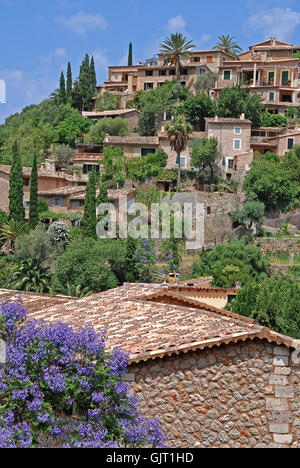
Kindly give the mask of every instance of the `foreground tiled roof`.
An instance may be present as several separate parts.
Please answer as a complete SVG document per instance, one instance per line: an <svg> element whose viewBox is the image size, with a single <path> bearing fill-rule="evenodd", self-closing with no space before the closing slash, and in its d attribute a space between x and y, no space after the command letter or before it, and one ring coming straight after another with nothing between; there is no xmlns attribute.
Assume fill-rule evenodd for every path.
<svg viewBox="0 0 300 468"><path fill-rule="evenodd" d="M130 362L138 362L174 354L196 350L249 339L259 338L285 345L295 348L295 340L271 332L267 329L256 324L253 320L233 314L176 294L165 287L150 285L128 285L83 299L74 300L67 298L57 298L58 303L51 306L48 297L44 300L38 295L34 295L36 302L35 306L30 305L30 298L26 294L22 297L29 312L29 317L50 322L63 321L70 324L76 328L90 326L98 331L106 329L107 334L107 349L110 350L114 347L119 347L128 352L130 356Z"/></svg>
<svg viewBox="0 0 300 468"><path fill-rule="evenodd" d="M15 291L0 289L0 306L3 301L9 303L14 302L17 298L21 298L27 311L29 314L49 308L62 305L72 301L73 303L78 299L69 297L61 296L57 296L18 291Z"/></svg>

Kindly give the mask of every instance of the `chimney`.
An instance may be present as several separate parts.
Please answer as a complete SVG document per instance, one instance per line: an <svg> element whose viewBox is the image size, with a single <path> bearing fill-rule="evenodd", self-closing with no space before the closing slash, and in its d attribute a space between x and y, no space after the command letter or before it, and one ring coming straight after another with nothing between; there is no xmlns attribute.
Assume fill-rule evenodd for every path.
<svg viewBox="0 0 300 468"><path fill-rule="evenodd" d="M215 122L218 122L218 116L215 116Z"/></svg>
<svg viewBox="0 0 300 468"><path fill-rule="evenodd" d="M245 120L245 115L243 112L240 117L240 120Z"/></svg>

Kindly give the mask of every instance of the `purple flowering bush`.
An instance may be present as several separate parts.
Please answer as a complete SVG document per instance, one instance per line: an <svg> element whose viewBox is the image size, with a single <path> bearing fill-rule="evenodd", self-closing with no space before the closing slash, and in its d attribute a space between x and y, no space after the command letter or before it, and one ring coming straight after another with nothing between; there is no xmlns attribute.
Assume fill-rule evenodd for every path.
<svg viewBox="0 0 300 468"><path fill-rule="evenodd" d="M158 261L156 255L155 250L152 243L147 239L141 239L138 247L134 255L135 267L137 273L138 281L145 283L150 283L159 278L161 278L162 274L158 269L156 265Z"/></svg>
<svg viewBox="0 0 300 468"><path fill-rule="evenodd" d="M66 324L60 323L50 325L40 322L27 320L26 312L20 300L12 304L3 303L0 309L0 338L6 342L6 364L0 371L0 448L24 448L49 447L50 441L52 447L75 448L95 448L140 447L146 446L164 447L165 438L157 420L146 420L138 414L137 397L130 394L129 385L124 381L129 357L117 348L109 354L105 352L105 333L98 334L92 329L81 329L76 331Z"/></svg>

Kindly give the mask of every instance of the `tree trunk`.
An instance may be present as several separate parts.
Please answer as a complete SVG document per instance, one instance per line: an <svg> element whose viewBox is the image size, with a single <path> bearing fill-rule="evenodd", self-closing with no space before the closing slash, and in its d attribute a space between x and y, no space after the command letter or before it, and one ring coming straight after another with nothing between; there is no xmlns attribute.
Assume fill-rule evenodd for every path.
<svg viewBox="0 0 300 468"><path fill-rule="evenodd" d="M178 162L178 174L177 187L177 191L180 187L181 183L181 166L180 153L177 154Z"/></svg>

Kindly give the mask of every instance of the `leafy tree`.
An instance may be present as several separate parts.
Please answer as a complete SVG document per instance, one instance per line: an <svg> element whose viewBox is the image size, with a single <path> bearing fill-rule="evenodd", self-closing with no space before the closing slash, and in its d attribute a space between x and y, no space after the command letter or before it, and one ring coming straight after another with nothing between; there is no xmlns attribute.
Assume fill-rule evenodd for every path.
<svg viewBox="0 0 300 468"><path fill-rule="evenodd" d="M238 207L230 214L233 225L233 227L242 227L243 233L252 233L253 229L256 229L256 233L260 229L264 221L265 211L265 207L263 203L255 201L246 201L242 207Z"/></svg>
<svg viewBox="0 0 300 468"><path fill-rule="evenodd" d="M223 50L228 53L232 55L237 56L238 53L242 51L241 47L238 44L234 39L236 38L232 36L228 35L221 35L217 37L218 41L214 47L212 48L218 50Z"/></svg>
<svg viewBox="0 0 300 468"><path fill-rule="evenodd" d="M155 136L159 130L160 122L162 121L163 115L161 111L161 106L157 107L152 107L154 106L149 105L149 107L145 108L139 119L138 125L137 129L139 134L143 136Z"/></svg>
<svg viewBox="0 0 300 468"><path fill-rule="evenodd" d="M246 118L252 121L253 127L259 127L261 124L261 114L264 108L262 102L262 97L258 94L248 94L247 90L239 85L235 85L232 87L227 87L222 90L219 97L217 113L219 117L232 118L240 118L241 114L244 113Z"/></svg>
<svg viewBox="0 0 300 468"><path fill-rule="evenodd" d="M197 176L200 183L200 180L206 182L207 180L210 185L217 179L217 164L220 159L221 155L219 147L219 141L215 138L210 138L208 139L204 138L202 139L195 139L192 144L191 165L198 169ZM209 171L209 175L207 172L207 167Z"/></svg>
<svg viewBox="0 0 300 468"><path fill-rule="evenodd" d="M196 94L196 96L189 95L185 101L177 108L178 112L184 115L189 123L193 126L194 130L199 131L205 131L205 117L214 117L216 114L216 103L210 97L206 95L203 92Z"/></svg>
<svg viewBox="0 0 300 468"><path fill-rule="evenodd" d="M176 152L178 159L177 158L178 164L178 188L180 187L181 179L181 163L180 158L181 152L185 150L189 139L189 137L193 130L191 124L186 121L185 117L181 115L177 115L171 123L166 126L166 129L172 150Z"/></svg>
<svg viewBox="0 0 300 468"><path fill-rule="evenodd" d="M61 245L59 246L65 247L69 242L69 229L67 225L63 222L58 221L54 221L50 226L48 230L49 238L50 236L50 241L54 244Z"/></svg>
<svg viewBox="0 0 300 468"><path fill-rule="evenodd" d="M61 144L67 144L74 147L78 139L80 139L84 133L88 132L91 126L91 122L89 120L78 114L79 115L74 115L68 118L62 122L56 127L57 137L57 142Z"/></svg>
<svg viewBox="0 0 300 468"><path fill-rule="evenodd" d="M66 86L65 79L63 71L62 70L60 78L60 82L58 96L58 102L64 104L66 104L66 99L67 101L66 94Z"/></svg>
<svg viewBox="0 0 300 468"><path fill-rule="evenodd" d="M261 160L255 160L252 165L252 167L245 180L243 187L250 200L263 202L267 211L280 209L285 211L294 207L298 200L300 195L300 188L299 183L292 179L291 175L288 171L285 164L280 162L278 156L270 153L266 153Z"/></svg>
<svg viewBox="0 0 300 468"><path fill-rule="evenodd" d="M103 164L102 181L108 183L114 187L118 184L122 187L125 182L126 178L126 165L123 148L115 147L107 147L104 148L102 164Z"/></svg>
<svg viewBox="0 0 300 468"><path fill-rule="evenodd" d="M286 117L278 114L271 114L270 112L266 111L262 113L261 118L261 126L264 127L284 127L287 125L287 121Z"/></svg>
<svg viewBox="0 0 300 468"><path fill-rule="evenodd" d="M14 142L12 150L13 158L10 172L9 185L9 220L24 222L25 216L25 210L23 202L23 189L24 183L23 174L20 156L17 142Z"/></svg>
<svg viewBox="0 0 300 468"><path fill-rule="evenodd" d="M213 283L214 287L223 287L228 288L235 287L236 283L246 284L252 278L257 281L266 277L268 273L268 265L267 261L262 255L260 249L250 244L245 245L243 241L233 241L226 244L218 244L210 251L204 252L201 256L199 261L194 262L192 269L193 275L206 276L213 276Z"/></svg>
<svg viewBox="0 0 300 468"><path fill-rule="evenodd" d="M194 85L194 88L196 92L205 92L208 96L210 91L210 90L215 87L216 82L218 79L218 74L210 71L207 71L207 72L200 75L197 79Z"/></svg>
<svg viewBox="0 0 300 468"><path fill-rule="evenodd" d="M128 61L128 66L132 66L133 64L133 49L131 41L129 45Z"/></svg>
<svg viewBox="0 0 300 468"><path fill-rule="evenodd" d="M101 112L103 111L112 110L116 110L120 108L120 97L117 95L115 95L105 92L99 97L101 98L96 99L96 109Z"/></svg>
<svg viewBox="0 0 300 468"><path fill-rule="evenodd" d="M96 227L97 223L96 210L96 174L94 168L90 174L86 192L84 208L84 215L82 221L82 230L84 237L89 238L96 239Z"/></svg>
<svg viewBox="0 0 300 468"><path fill-rule="evenodd" d="M101 119L91 127L88 133L85 138L85 142L91 144L97 144L102 143L106 134L117 136L125 136L128 132L128 124L125 120L120 117L114 118L108 117L104 117L106 118Z"/></svg>
<svg viewBox="0 0 300 468"><path fill-rule="evenodd" d="M38 178L37 159L37 155L35 154L34 156L31 174L30 185L30 196L29 219L29 228L31 229L35 229L39 221L38 208Z"/></svg>
<svg viewBox="0 0 300 468"><path fill-rule="evenodd" d="M69 283L75 286L79 286L82 288L87 288L91 291L98 292L114 288L118 286L118 281L116 275L111 271L107 262L107 258L103 251L105 244L101 241L96 241L91 238L78 238L70 243L63 254L57 258L54 274L52 280L52 289L59 292L65 284L67 278Z"/></svg>
<svg viewBox="0 0 300 468"><path fill-rule="evenodd" d="M65 144L62 144L55 147L52 154L58 167L63 168L68 168L69 166L73 161L75 152L74 149L69 146Z"/></svg>
<svg viewBox="0 0 300 468"><path fill-rule="evenodd" d="M300 184L300 146L293 146L295 147L291 150L285 153L284 159L283 166L288 173L289 173L291 179L296 181Z"/></svg>
<svg viewBox="0 0 300 468"><path fill-rule="evenodd" d="M176 68L176 75L178 80L180 80L182 62L188 58L190 54L190 50L196 46L184 36L180 33L175 34L171 34L171 36L163 41L160 52L163 60L163 66L168 66L171 64L175 64Z"/></svg>
<svg viewBox="0 0 300 468"><path fill-rule="evenodd" d="M255 319L262 325L268 327L277 332L286 335L299 339L300 337L300 287L298 282L289 277L279 276L271 278L265 278L263 281L257 282L250 281L238 292L237 297L233 302L230 309L235 313Z"/></svg>
<svg viewBox="0 0 300 468"><path fill-rule="evenodd" d="M136 265L136 261L135 256L137 248L137 240L129 236L127 239L126 244L126 274L125 276L126 282L133 283L136 281L137 277Z"/></svg>
<svg viewBox="0 0 300 468"><path fill-rule="evenodd" d="M67 71L66 90L66 97L68 102L71 102L72 96L72 90L73 84L72 71L70 62L68 62Z"/></svg>

